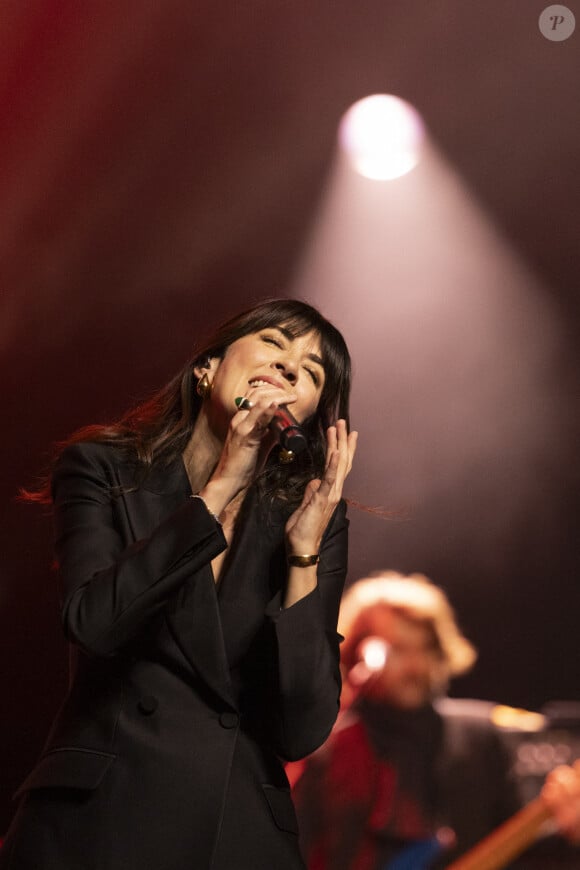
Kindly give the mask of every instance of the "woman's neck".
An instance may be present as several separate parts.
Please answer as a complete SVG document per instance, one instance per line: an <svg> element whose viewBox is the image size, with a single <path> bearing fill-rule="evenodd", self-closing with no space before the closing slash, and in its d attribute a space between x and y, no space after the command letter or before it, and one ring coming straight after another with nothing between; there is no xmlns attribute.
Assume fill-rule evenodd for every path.
<svg viewBox="0 0 580 870"><path fill-rule="evenodd" d="M182 454L192 490L194 494L204 487L213 472L221 454L224 441L217 437L210 427L204 414L200 413L195 423L191 437Z"/></svg>

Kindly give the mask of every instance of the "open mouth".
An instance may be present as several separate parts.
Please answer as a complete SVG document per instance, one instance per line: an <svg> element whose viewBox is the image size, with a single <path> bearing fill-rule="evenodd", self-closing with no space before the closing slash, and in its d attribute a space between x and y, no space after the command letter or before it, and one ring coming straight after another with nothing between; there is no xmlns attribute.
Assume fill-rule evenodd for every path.
<svg viewBox="0 0 580 870"><path fill-rule="evenodd" d="M254 379L249 381L249 386L253 388L263 386L276 387L274 388L283 389L279 385L271 382L260 379Z"/></svg>

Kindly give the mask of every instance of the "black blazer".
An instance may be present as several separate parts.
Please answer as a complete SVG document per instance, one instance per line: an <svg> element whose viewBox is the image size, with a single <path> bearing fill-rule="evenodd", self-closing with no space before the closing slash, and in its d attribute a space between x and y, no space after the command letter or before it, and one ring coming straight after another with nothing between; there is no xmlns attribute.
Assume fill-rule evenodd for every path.
<svg viewBox="0 0 580 870"><path fill-rule="evenodd" d="M22 801L0 854L1 870L143 870L210 870L293 870L303 867L297 844L296 820L280 758L297 759L316 749L327 736L337 715L340 687L337 615L346 572L348 520L341 501L323 539L317 589L287 610L279 608L286 575L283 510L268 518L255 493L248 494L240 524L216 588L210 563L227 545L220 527L200 499L193 498L182 460L152 471L142 482L139 467L108 446L81 442L66 449L53 476L57 555L61 572L63 628L74 649L71 687L38 763L17 793Z"/></svg>

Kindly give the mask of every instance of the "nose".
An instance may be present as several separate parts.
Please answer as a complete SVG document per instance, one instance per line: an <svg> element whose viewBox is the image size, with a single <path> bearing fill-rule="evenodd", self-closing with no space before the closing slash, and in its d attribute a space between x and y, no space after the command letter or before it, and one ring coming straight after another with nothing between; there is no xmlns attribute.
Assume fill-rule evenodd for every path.
<svg viewBox="0 0 580 870"><path fill-rule="evenodd" d="M285 361L279 360L271 364L289 383L294 384L297 379L296 367L290 359L286 359Z"/></svg>

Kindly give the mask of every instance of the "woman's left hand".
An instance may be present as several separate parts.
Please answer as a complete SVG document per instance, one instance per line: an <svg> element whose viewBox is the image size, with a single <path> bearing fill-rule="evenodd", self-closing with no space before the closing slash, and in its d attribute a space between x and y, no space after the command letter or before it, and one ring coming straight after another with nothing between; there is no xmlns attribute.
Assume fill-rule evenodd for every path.
<svg viewBox="0 0 580 870"><path fill-rule="evenodd" d="M345 420L338 420L336 426L331 426L327 431L327 448L325 472L322 479L314 479L307 485L301 505L295 510L286 523L286 532L287 550L289 555L312 555L318 553L323 534L342 495L343 486L346 478L351 469L356 448L358 433L354 431L348 433Z"/></svg>

